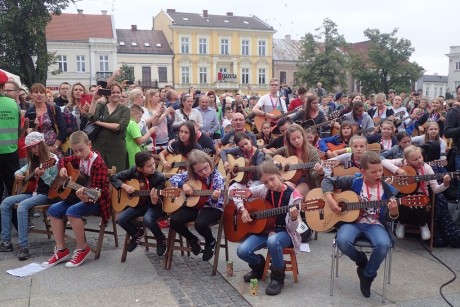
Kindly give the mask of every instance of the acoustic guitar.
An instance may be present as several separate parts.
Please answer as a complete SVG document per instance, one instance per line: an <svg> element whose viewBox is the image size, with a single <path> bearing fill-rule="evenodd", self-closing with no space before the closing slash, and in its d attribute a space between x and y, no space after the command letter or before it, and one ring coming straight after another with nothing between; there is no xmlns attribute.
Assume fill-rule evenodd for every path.
<svg viewBox="0 0 460 307"><path fill-rule="evenodd" d="M283 113L279 110L274 110L271 112L266 112L276 116L275 118L269 118L262 115L256 115L254 118L254 123L257 129L257 131L261 132L262 131L262 127L264 122L269 122L271 126L271 128L272 132L275 127L276 129L276 124L278 120L291 114L298 112L302 107L303 106L299 106L299 107L285 113Z"/></svg>
<svg viewBox="0 0 460 307"><path fill-rule="evenodd" d="M315 211L311 210L305 212L306 220L307 224L312 230L320 232L331 230L338 222L355 222L359 217L360 213L360 209L371 208L377 209L381 206L389 203L389 200L367 201L360 201L357 194L352 191L346 191L334 194L333 197L337 202L342 211L338 214L331 210L328 205L325 205L322 188L317 188L309 191L305 197L312 205L321 208ZM430 202L430 198L428 196L420 194L411 195L405 196L396 200L399 205L413 208L426 206Z"/></svg>
<svg viewBox="0 0 460 307"><path fill-rule="evenodd" d="M192 187L193 191L192 195L185 195L184 191L181 188L178 196L170 197L164 199L163 204L163 211L166 213L172 213L176 211L183 206L190 207L194 207L198 210L202 208L205 204L207 200L206 196L211 196L215 190L210 190L199 180L188 180L186 183ZM225 189L221 191L221 195L225 195L228 191ZM170 183L166 181L166 187L171 187Z"/></svg>
<svg viewBox="0 0 460 307"><path fill-rule="evenodd" d="M184 170L187 166L187 159L181 155L179 153L178 155L168 154L165 158L165 159L171 166L171 168L169 169L164 168L164 171L166 171L171 174L175 174L179 172L180 168Z"/></svg>
<svg viewBox="0 0 460 307"><path fill-rule="evenodd" d="M31 194L35 191L37 184L38 180L39 180L36 175L35 170L32 171L28 170L24 179L20 180L15 179L15 184L14 182L15 187L14 190L16 194ZM50 167L54 166L57 162L55 158L50 158L50 159L40 164L38 168L41 170L50 168Z"/></svg>
<svg viewBox="0 0 460 307"><path fill-rule="evenodd" d="M343 117L340 118L340 111L334 111L326 116L326 121L324 121L320 123L316 123L313 119L310 119L303 121L296 122L300 125L305 129L309 129L314 130L319 128L323 126L330 125L332 122L340 120L339 121L343 119Z"/></svg>
<svg viewBox="0 0 460 307"><path fill-rule="evenodd" d="M289 206L283 206L275 208L266 200L257 199L257 200L250 202L245 202L245 207L253 221L248 223L242 223L241 214L232 200L225 207L223 214L225 236L228 241L233 242L239 242L243 240L251 234L267 233L274 229L277 215L285 214L294 206L298 209L304 211L316 211L321 210L323 205L325 204L313 203L308 200L298 203L300 204Z"/></svg>
<svg viewBox="0 0 460 307"><path fill-rule="evenodd" d="M246 182L248 179L248 173L252 172L253 173L257 172L257 166L246 166L246 161L243 157L237 158L235 158L231 155L227 155L227 159L229 164L229 169L228 173L230 174L232 180L236 182ZM277 164L276 164L280 170L281 170L281 165Z"/></svg>
<svg viewBox="0 0 460 307"><path fill-rule="evenodd" d="M387 118L383 118L383 119L379 117L374 117L373 119L375 127L379 126L385 121L390 119ZM391 115L395 117L400 117L404 115L405 113L405 111L403 110Z"/></svg>
<svg viewBox="0 0 460 307"><path fill-rule="evenodd" d="M282 170L281 177L286 181L290 181L294 183L298 182L302 175L302 170L308 169L312 168L318 163L326 167L334 167L337 163L337 161L331 160L318 161L316 162L299 163L299 159L295 156L291 156L287 158L280 155L275 155L272 160L277 164L281 165L281 172Z"/></svg>
<svg viewBox="0 0 460 307"><path fill-rule="evenodd" d="M127 206L134 207L140 205L144 205L147 199L150 195L150 190L145 190L145 182L142 182L136 179L132 179L124 182L125 184L129 185L135 189L134 193L128 194L124 189L120 188L118 191L115 187L112 190L111 200L114 211L119 212L123 211ZM162 190L158 190L158 195L165 197L179 197L181 189L173 187L168 187Z"/></svg>
<svg viewBox="0 0 460 307"><path fill-rule="evenodd" d="M334 167L332 171L332 176L337 177L344 176L348 176L353 175L357 173L359 173L362 171L357 167L352 167L346 168L342 165L340 165L335 167Z"/></svg>
<svg viewBox="0 0 460 307"><path fill-rule="evenodd" d="M413 167L409 166L399 167L406 171L407 175L399 175L392 173L388 170L384 168L384 175L391 179L391 184L399 191L404 194L410 194L416 192L419 188L419 184L423 181L436 180L443 179L444 175L448 175L452 178L460 178L460 170L454 171L456 172L439 173L423 175L418 175L416 171Z"/></svg>
<svg viewBox="0 0 460 307"><path fill-rule="evenodd" d="M83 193L89 198L90 202L95 202L99 199L101 195L101 191L98 189L94 189L85 187L85 183L88 181L88 177L80 174L80 171L72 167L71 163L67 162L65 165L67 172L68 177L64 178L58 175L52 184L49 190L48 197L51 199L58 198L72 202L78 202L80 201L76 195L74 191L84 187Z"/></svg>

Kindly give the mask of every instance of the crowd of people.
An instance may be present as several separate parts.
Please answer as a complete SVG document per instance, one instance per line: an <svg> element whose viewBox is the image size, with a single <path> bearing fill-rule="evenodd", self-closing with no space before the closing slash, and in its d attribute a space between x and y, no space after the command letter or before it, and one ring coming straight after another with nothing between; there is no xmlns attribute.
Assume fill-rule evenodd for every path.
<svg viewBox="0 0 460 307"><path fill-rule="evenodd" d="M54 254L42 265L50 267L62 262L69 268L80 266L91 252L84 235L84 216L100 214L104 224L109 220L111 210L109 183L129 194L136 190L126 181L137 178L150 193L143 205L127 208L118 215L117 222L130 236L128 252L135 250L145 232L134 223L135 218L143 216L145 226L157 237L157 255L163 255L167 249L166 238L158 224L166 215L161 206L167 201L160 195L167 183L182 190L186 196L195 195L197 188L212 191L195 207L182 206L170 215L169 225L187 240L192 252L206 261L212 258L217 243L210 228L221 219L225 205L225 185L243 223L250 223L253 218L245 205L255 199L263 199L273 207L289 206L288 214L277 216L274 228L268 233L251 234L238 246L237 254L252 270L243 277L246 282L262 276L266 259L256 252L266 246L271 256L271 281L265 292L270 295L278 295L284 287L285 269L282 248L293 247L298 251L302 239L299 225L307 221L297 207L312 189L321 188L327 205L336 213L342 211L332 193L337 189L354 191L362 202L388 199L386 206L365 208L355 222L337 225L337 244L340 250L356 262L361 291L365 297L369 297L371 284L381 263L394 242L390 221L396 221L395 235L401 239L405 237L405 225L411 223L419 226L422 240L430 239L434 230L429 229L425 209L412 210L399 206L395 200L401 196L391 183L382 179L384 169L396 175L407 175L406 165L412 167L418 175L447 173L438 180L433 179L419 185L416 192L424 195L435 194L436 206L442 208L447 205L446 195L452 179L446 169L450 163L460 170L460 101L436 97L430 101L417 92L407 95L393 91L365 96L360 94L328 93L319 82L314 89L299 88L294 91L274 78L269 81L269 93L260 97L227 92L218 96L215 91L201 92L193 88L181 95L170 86L158 89L144 89L138 86L114 82L114 78L88 89L82 84L61 83L58 93L51 93L43 84L34 84L30 89L29 100L16 83L0 73L0 193L5 197L1 204L1 237L0 252L12 252L11 223L18 229L18 259L29 259L28 241L29 215L35 204L51 204L48 211L55 242ZM69 176L74 168L87 178L73 196L64 200L48 199L48 193L53 180ZM437 246L460 247L460 238L451 236L453 224L437 225L434 234ZM36 184L26 191L13 196L13 182L23 180L33 171ZM72 255L64 242L65 220L70 221L77 243ZM374 248L370 257L354 248L353 241L362 236L370 240ZM244 158L244 166L254 167L241 178L227 182L225 178L235 179L235 159ZM193 221L196 232L205 239L202 251L199 237L186 226ZM338 168L358 170L343 176L336 175ZM107 167L116 166L117 174L108 178ZM444 221L448 213L436 211ZM458 200L460 184L453 197ZM13 206L19 203L17 213Z"/></svg>

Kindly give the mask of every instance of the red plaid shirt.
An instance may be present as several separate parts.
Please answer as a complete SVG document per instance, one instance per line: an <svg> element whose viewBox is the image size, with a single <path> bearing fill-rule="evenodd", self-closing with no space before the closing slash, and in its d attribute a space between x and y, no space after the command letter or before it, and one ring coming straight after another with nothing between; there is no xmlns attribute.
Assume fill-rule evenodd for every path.
<svg viewBox="0 0 460 307"><path fill-rule="evenodd" d="M111 205L109 191L108 169L100 153L96 152L98 156L93 163L91 167L90 176L90 188L97 188L101 190L101 196L98 201L99 207L100 205L101 215L103 223L107 223L110 217L111 213ZM70 162L73 168L78 169L80 164L80 159L73 155L59 160L58 166L59 170L64 167L65 163Z"/></svg>

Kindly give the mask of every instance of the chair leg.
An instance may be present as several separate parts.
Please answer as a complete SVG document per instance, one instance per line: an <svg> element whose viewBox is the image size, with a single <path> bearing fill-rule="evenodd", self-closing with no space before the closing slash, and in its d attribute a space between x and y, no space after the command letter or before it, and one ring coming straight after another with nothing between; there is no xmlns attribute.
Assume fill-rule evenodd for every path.
<svg viewBox="0 0 460 307"><path fill-rule="evenodd" d="M100 228L95 254L95 260L99 259L100 257L103 241L106 225L107 224L101 223Z"/></svg>
<svg viewBox="0 0 460 307"><path fill-rule="evenodd" d="M213 264L212 276L216 276L218 264L220 251L221 245L222 236L223 228L223 213L222 215L219 224L217 237L216 240L215 250Z"/></svg>
<svg viewBox="0 0 460 307"><path fill-rule="evenodd" d="M391 277L392 261L392 248L390 248L390 249L387 256L389 259L388 268L389 266L388 271L388 279L387 283L390 284L391 282Z"/></svg>
<svg viewBox="0 0 460 307"><path fill-rule="evenodd" d="M122 252L121 261L122 263L126 261L127 255L127 248L129 241L130 236L127 232L125 236L124 243Z"/></svg>
<svg viewBox="0 0 460 307"><path fill-rule="evenodd" d="M388 267L389 267L387 262L388 260L388 253L386 258L385 256L384 271L383 285L382 296L382 303L385 303L386 293L387 282L388 276L388 270L387 272Z"/></svg>
<svg viewBox="0 0 460 307"><path fill-rule="evenodd" d="M330 296L333 296L334 283L335 279L338 275L338 266L337 247L335 239L333 242L332 248L331 259L331 269L330 288ZM336 276L333 275L336 274Z"/></svg>
<svg viewBox="0 0 460 307"><path fill-rule="evenodd" d="M294 251L290 253L291 261L292 270L293 274L293 278L295 283L298 283L298 274L299 274L297 262L295 251L294 249Z"/></svg>
<svg viewBox="0 0 460 307"><path fill-rule="evenodd" d="M42 210L43 219L45 226L47 234L48 239L51 239L51 233L52 233L50 224L49 223L47 213L45 209L43 212Z"/></svg>
<svg viewBox="0 0 460 307"><path fill-rule="evenodd" d="M226 260L228 263L229 259L228 244L228 242L226 238L225 239L225 254Z"/></svg>
<svg viewBox="0 0 460 307"><path fill-rule="evenodd" d="M174 248L176 236L176 232L170 227L168 235L168 241L166 255L164 262L165 264L164 266L166 270L169 270L171 267L172 259Z"/></svg>
<svg viewBox="0 0 460 307"><path fill-rule="evenodd" d="M146 228L144 224L143 228L144 232L144 236L145 246L146 251L149 251L148 238L147 228Z"/></svg>
<svg viewBox="0 0 460 307"><path fill-rule="evenodd" d="M114 212L112 212L112 218L111 216L113 231L114 239L115 243L115 247L119 247L118 236L117 230L116 219Z"/></svg>
<svg viewBox="0 0 460 307"><path fill-rule="evenodd" d="M265 281L266 277L269 267L271 260L270 254L267 250L266 262L265 263L263 274L261 278L262 281Z"/></svg>
<svg viewBox="0 0 460 307"><path fill-rule="evenodd" d="M431 229L430 227L431 233L431 235L429 243L429 251L431 252L433 251L434 237L434 232L435 214L435 210L436 198L433 194L431 206L431 218L430 223Z"/></svg>

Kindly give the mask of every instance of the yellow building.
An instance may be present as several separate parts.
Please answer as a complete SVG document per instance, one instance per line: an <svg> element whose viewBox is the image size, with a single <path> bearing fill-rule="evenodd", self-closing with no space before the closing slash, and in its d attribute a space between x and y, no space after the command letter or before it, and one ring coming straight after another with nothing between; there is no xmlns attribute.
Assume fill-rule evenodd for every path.
<svg viewBox="0 0 460 307"><path fill-rule="evenodd" d="M273 35L275 32L273 28L255 16L249 17L235 16L230 12L225 15L211 15L204 9L202 14L177 12L173 9L168 9L166 12L162 10L153 20L154 30L162 30L174 53L173 66L174 87L180 92L187 91L191 87L204 91L214 90L220 93L226 91L235 92L239 90L244 94L263 93L268 91L268 83L272 76Z"/></svg>

